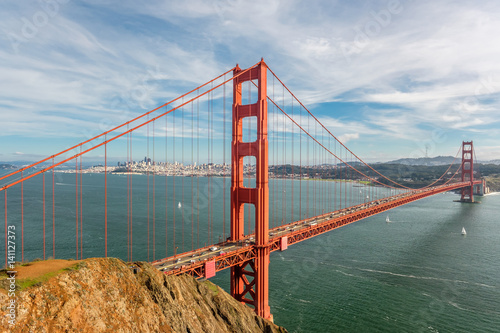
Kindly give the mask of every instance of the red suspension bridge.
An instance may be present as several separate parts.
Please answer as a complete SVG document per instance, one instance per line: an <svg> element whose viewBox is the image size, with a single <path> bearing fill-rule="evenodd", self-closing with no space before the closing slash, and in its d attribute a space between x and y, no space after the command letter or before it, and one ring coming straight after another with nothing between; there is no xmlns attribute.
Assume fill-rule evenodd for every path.
<svg viewBox="0 0 500 333"><path fill-rule="evenodd" d="M472 202L485 185L483 181L475 178L473 142L463 142L453 162L440 178L423 188L415 189L404 186L380 173L350 150L318 120L262 60L244 71L237 66L191 91L163 105L63 151L0 177L1 213L4 218L5 264L37 258L83 258L97 256L114 256L129 260L148 260L166 274L187 274L207 278L228 267L231 271L231 294L240 301L251 305L261 317L271 318L268 302L269 259L270 253L353 222L426 197L452 190L460 190L462 202Z"/></svg>

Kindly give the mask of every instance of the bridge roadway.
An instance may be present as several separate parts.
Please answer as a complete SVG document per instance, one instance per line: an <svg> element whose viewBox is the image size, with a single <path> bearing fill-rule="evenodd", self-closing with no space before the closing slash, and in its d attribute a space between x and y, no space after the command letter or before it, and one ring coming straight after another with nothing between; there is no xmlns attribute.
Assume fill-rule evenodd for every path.
<svg viewBox="0 0 500 333"><path fill-rule="evenodd" d="M270 251L285 250L288 246L365 218L420 199L437 194L461 188L466 186L470 186L470 182L462 182L432 187L422 190L416 190L357 205L314 217L294 222L274 228L269 230L269 243ZM205 278L207 263L215 261L215 272L243 263L256 257L256 252L254 235L247 235L244 239L236 242L228 241L152 262L153 266L168 275L189 274L197 278ZM474 185L481 184L481 181L474 181Z"/></svg>

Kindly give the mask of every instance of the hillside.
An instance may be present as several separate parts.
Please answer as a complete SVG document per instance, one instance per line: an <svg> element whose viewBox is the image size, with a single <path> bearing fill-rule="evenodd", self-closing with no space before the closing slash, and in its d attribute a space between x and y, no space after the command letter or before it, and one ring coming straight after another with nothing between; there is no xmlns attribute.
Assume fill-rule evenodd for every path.
<svg viewBox="0 0 500 333"><path fill-rule="evenodd" d="M500 174L495 174L497 175L493 175L487 176L485 178L487 183L487 187L489 187L491 193L492 192L500 192Z"/></svg>
<svg viewBox="0 0 500 333"><path fill-rule="evenodd" d="M449 165L454 162L454 157L450 156L439 156L435 157L431 157L413 158L405 158L387 162L389 164L394 164L415 165L432 166L445 165Z"/></svg>
<svg viewBox="0 0 500 333"><path fill-rule="evenodd" d="M16 169L16 166L9 164L4 163L0 163L0 169L3 170Z"/></svg>
<svg viewBox="0 0 500 333"><path fill-rule="evenodd" d="M59 260L40 261L24 267L19 267L16 282L18 290L16 291L18 308L16 324L10 332L144 332L284 332L287 331L257 316L250 308L238 302L220 288L208 281L200 282L189 276L165 276L148 264L140 262L135 263L139 269L136 273L122 260L111 258L98 258L84 260L79 262ZM6 315L9 298L5 289L8 285L4 271L1 278L0 309L2 333L9 327Z"/></svg>

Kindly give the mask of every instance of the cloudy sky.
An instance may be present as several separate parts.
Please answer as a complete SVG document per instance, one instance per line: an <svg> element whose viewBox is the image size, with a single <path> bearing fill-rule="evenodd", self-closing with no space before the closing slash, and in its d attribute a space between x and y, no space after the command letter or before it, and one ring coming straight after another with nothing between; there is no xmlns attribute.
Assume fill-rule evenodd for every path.
<svg viewBox="0 0 500 333"><path fill-rule="evenodd" d="M334 134L343 139L352 150L367 161L385 161L398 158L439 155L454 155L463 140L474 140L478 159L500 159L500 1L418 1L404 0L358 1L230 0L208 1L170 1L41 0L37 1L0 1L0 161L33 160L50 155L104 130L102 118L110 127L162 104L231 68L237 63L244 68L253 65L263 57L269 66ZM134 98L135 87L147 84L147 93ZM134 107L123 110L116 100L129 100Z"/></svg>

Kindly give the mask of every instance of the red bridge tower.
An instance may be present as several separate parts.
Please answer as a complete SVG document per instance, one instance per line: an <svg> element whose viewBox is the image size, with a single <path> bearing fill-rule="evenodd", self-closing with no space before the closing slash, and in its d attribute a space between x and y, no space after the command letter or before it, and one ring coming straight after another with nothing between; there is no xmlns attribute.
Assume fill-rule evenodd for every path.
<svg viewBox="0 0 500 333"><path fill-rule="evenodd" d="M473 190L474 186L473 184L474 176L474 172L473 168L474 164L473 153L473 141L467 142L464 141L462 148L462 167L461 178L462 182L470 181L470 186L462 188L461 197L460 201L465 202L474 202Z"/></svg>
<svg viewBox="0 0 500 333"><path fill-rule="evenodd" d="M269 192L268 179L267 96L267 65L262 60L257 66L233 79L232 158L231 189L231 241L241 241L244 237L244 204L253 204L255 208L255 240L256 258L231 268L231 293L234 298L244 303L252 305L258 315L266 319L271 319L270 308L268 304L269 258L270 253L269 242ZM243 158L247 156L254 156L256 160L256 188L245 187L243 181ZM258 99L256 103L242 105L242 83L248 81L257 81ZM247 117L257 117L257 139L253 142L243 142L243 124L242 120ZM234 72L234 76L243 71L237 66Z"/></svg>

